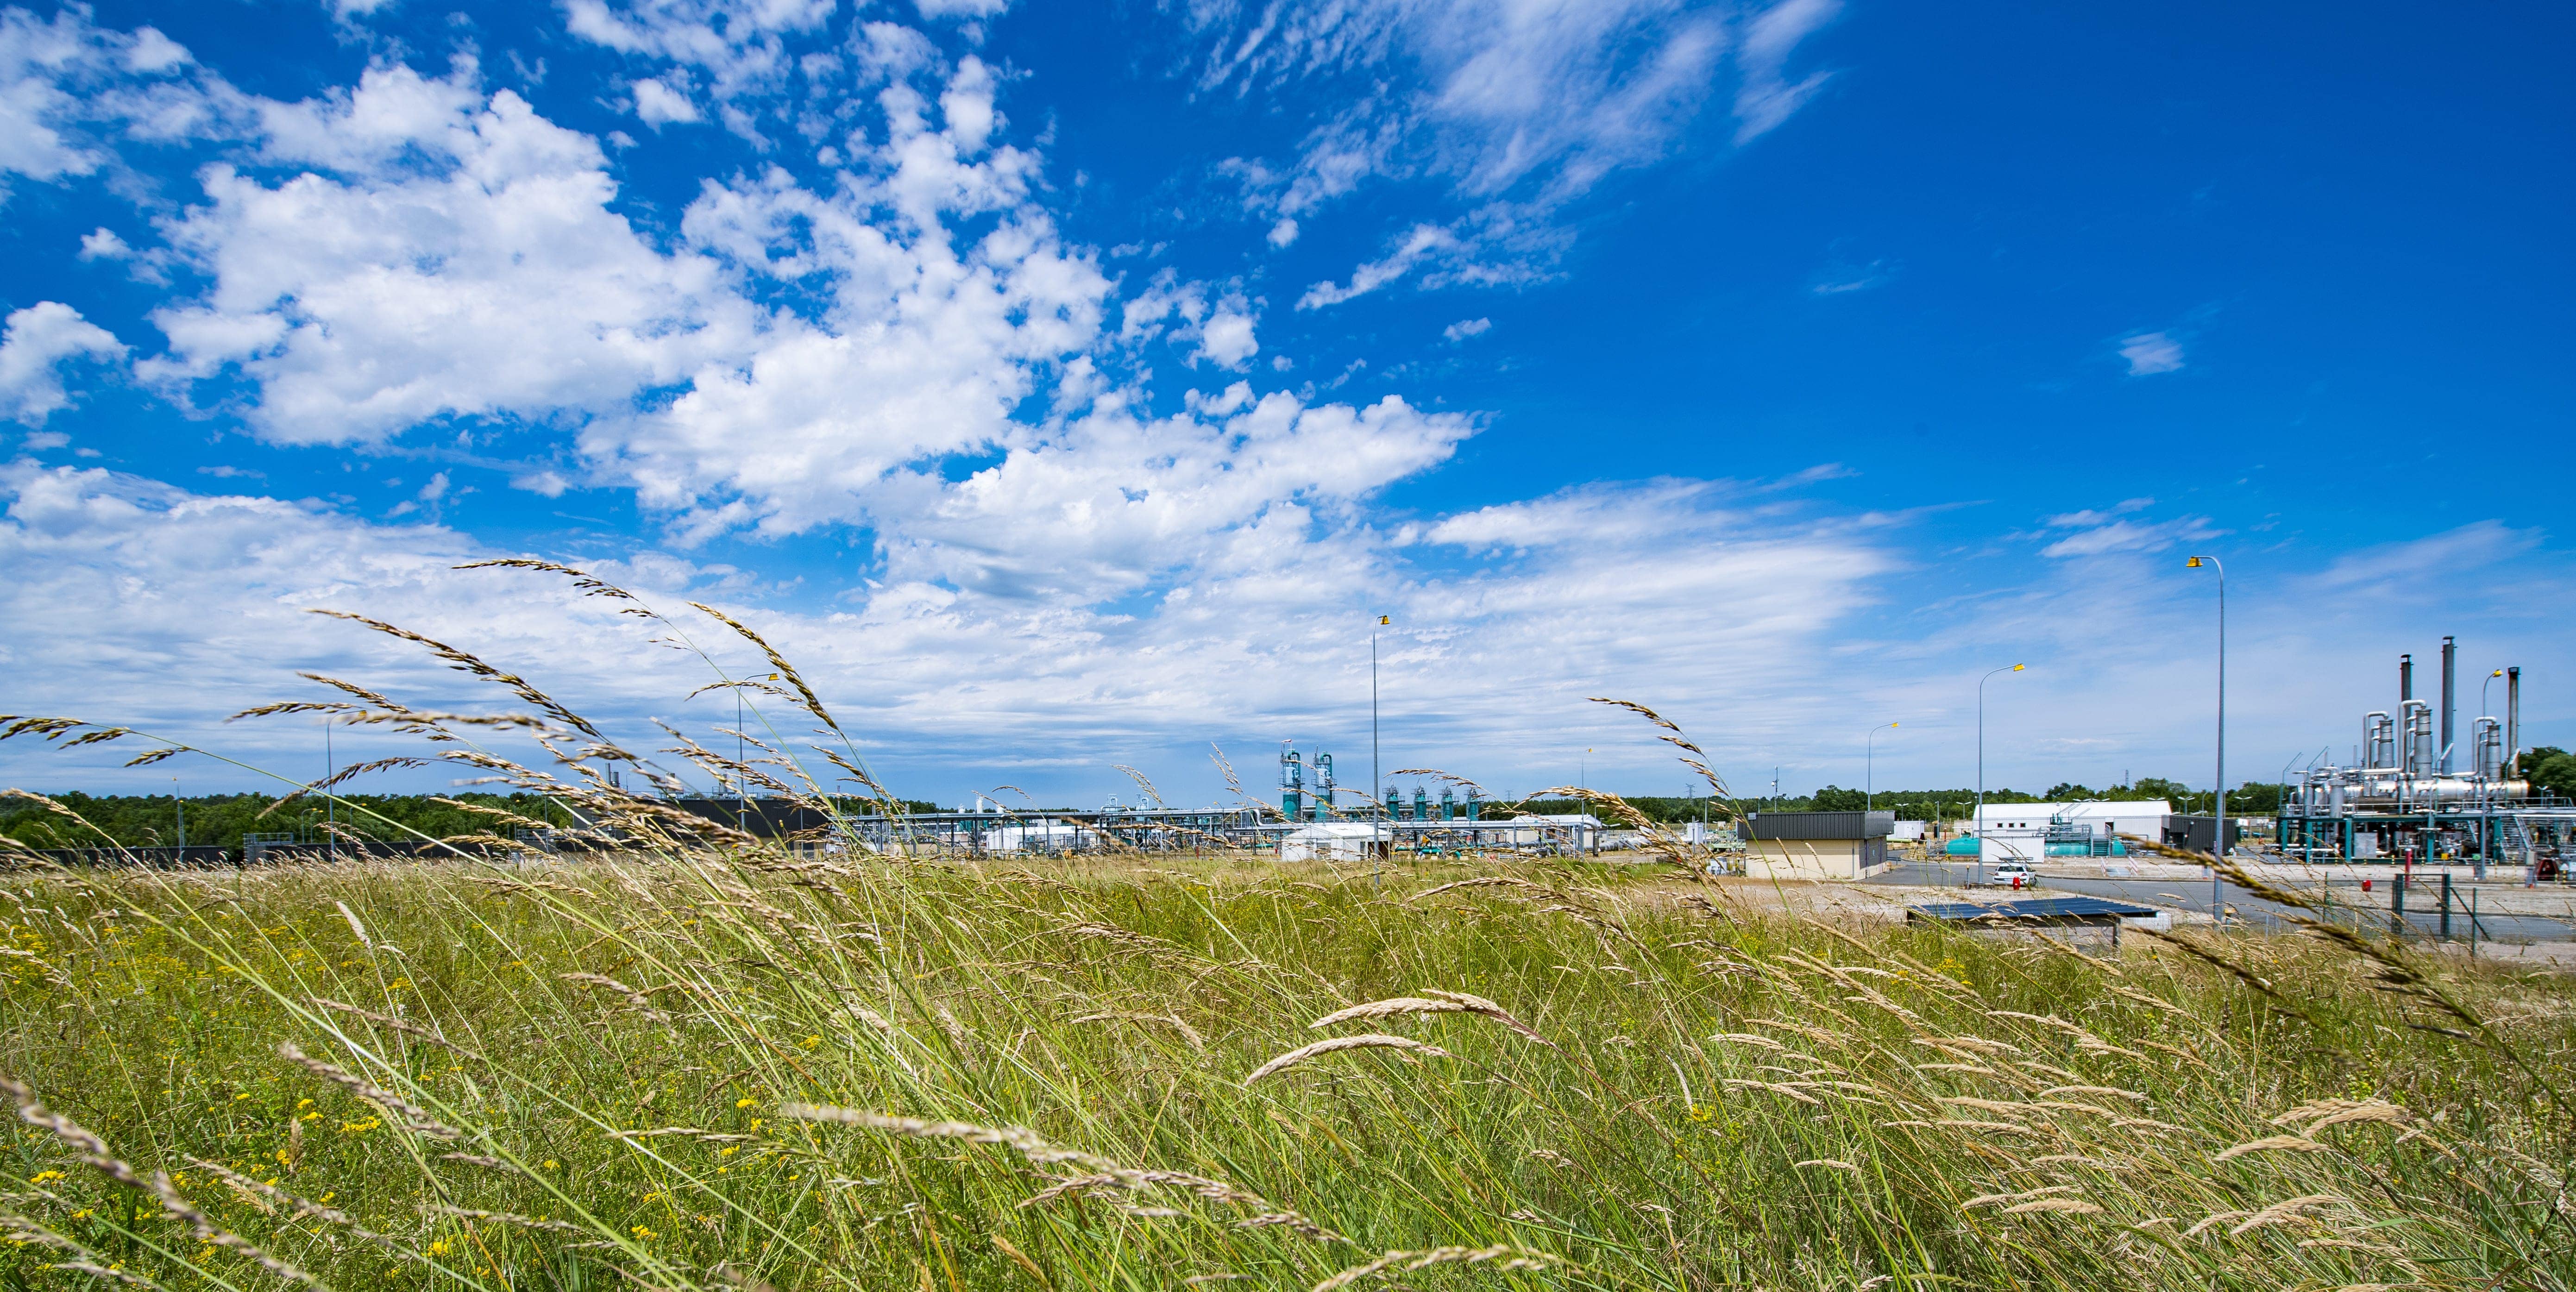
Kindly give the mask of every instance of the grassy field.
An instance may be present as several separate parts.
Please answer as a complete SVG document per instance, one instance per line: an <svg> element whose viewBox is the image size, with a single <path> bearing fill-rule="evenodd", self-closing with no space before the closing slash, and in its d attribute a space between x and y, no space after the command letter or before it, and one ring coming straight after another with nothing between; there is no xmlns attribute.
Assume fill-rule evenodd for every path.
<svg viewBox="0 0 2576 1292"><path fill-rule="evenodd" d="M521 868L355 866L212 875L18 873L1 886L0 1061L22 1113L0 1172L0 1286L452 1288L1257 1288L2568 1287L2576 1278L2567 1113L2543 1086L2569 1077L2576 984L2443 962L2411 986L2350 945L2252 935L2098 948L1784 919L1647 870L1526 865L1345 875L1251 863L812 861L746 847Z"/></svg>

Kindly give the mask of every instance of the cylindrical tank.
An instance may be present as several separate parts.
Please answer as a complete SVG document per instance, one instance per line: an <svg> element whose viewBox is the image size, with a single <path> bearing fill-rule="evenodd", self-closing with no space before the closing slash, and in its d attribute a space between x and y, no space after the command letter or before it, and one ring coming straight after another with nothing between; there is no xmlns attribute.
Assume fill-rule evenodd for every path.
<svg viewBox="0 0 2576 1292"><path fill-rule="evenodd" d="M1316 776L1316 789L1311 808L1311 818L1321 822L1328 817L1333 806L1335 786L1332 757L1329 752L1318 752L1314 761Z"/></svg>
<svg viewBox="0 0 2576 1292"><path fill-rule="evenodd" d="M2374 711L2366 715L2360 766L2368 768L2393 768L2397 766L2393 718L2386 711Z"/></svg>
<svg viewBox="0 0 2576 1292"><path fill-rule="evenodd" d="M2423 776L2433 774L2436 754L2431 706L2426 702L2409 700L2401 705L2401 734L2403 745L2401 761L2397 765L2408 775Z"/></svg>
<svg viewBox="0 0 2576 1292"><path fill-rule="evenodd" d="M1283 751L1280 757L1280 772L1281 812L1284 819L1292 822L1302 819L1304 778L1304 766L1300 754L1294 748Z"/></svg>
<svg viewBox="0 0 2576 1292"><path fill-rule="evenodd" d="M1420 821L1430 820L1430 802L1424 787L1417 785L1414 792L1412 801L1413 819Z"/></svg>
<svg viewBox="0 0 2576 1292"><path fill-rule="evenodd" d="M1404 803L1400 790L1390 783L1385 788L1382 802L1389 819L1399 820L1404 819Z"/></svg>
<svg viewBox="0 0 2576 1292"><path fill-rule="evenodd" d="M1444 786L1439 799L1439 819L1444 821L1453 820L1458 814L1454 787Z"/></svg>

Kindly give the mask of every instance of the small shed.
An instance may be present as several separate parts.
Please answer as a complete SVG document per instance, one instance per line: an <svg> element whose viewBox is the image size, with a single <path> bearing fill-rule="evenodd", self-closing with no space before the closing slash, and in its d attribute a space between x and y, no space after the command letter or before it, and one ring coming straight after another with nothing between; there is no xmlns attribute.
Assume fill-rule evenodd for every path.
<svg viewBox="0 0 2576 1292"><path fill-rule="evenodd" d="M1388 856L1391 833L1384 825L1360 822L1320 822L1299 827L1282 838L1278 860L1285 862L1322 860L1329 861L1357 861Z"/></svg>
<svg viewBox="0 0 2576 1292"><path fill-rule="evenodd" d="M1745 874L1756 879L1854 881L1868 878L1889 868L1887 841L1895 826L1893 812L1757 812L1745 818L1741 832L1745 840Z"/></svg>

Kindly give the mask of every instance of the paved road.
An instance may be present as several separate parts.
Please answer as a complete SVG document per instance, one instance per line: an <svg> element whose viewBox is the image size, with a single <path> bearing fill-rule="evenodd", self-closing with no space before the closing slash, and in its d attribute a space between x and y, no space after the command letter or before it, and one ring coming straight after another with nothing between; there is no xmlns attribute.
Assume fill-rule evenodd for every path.
<svg viewBox="0 0 2576 1292"><path fill-rule="evenodd" d="M2106 897L2181 911L2205 913L2210 909L2211 886L2207 878L2076 878L2043 876L2038 892ZM2576 924L2560 917L2479 913L2479 938L2513 942L2576 940ZM1970 863L1901 863L1867 883L1938 887L1966 885L1976 870ZM2231 916L2288 927L2282 917L2287 909L2224 880L2221 899ZM2371 903L2337 912L2342 919L2358 919L2364 931L2379 932L2389 928L2388 892L2384 889L2365 896L2352 889L2337 890L2337 900ZM2438 936L2439 926L2438 886L2419 886L2408 893L2407 927L2413 935ZM2450 929L2455 940L2468 937L2467 895L2456 891ZM1970 890L1970 897L2008 899L2010 890L1988 886Z"/></svg>

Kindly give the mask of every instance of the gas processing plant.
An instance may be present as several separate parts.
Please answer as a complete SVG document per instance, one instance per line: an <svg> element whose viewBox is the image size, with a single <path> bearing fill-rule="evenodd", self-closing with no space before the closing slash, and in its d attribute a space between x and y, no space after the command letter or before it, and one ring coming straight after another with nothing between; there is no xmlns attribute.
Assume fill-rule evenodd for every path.
<svg viewBox="0 0 2576 1292"><path fill-rule="evenodd" d="M2361 738L2347 767L2321 761L2305 770L2282 798L2277 834L2284 858L2317 861L2473 862L2482 874L2489 865L2528 867L2535 879L2559 878L2565 852L2576 839L2576 804L2538 795L2514 772L2519 753L2519 667L2496 671L2506 680L2504 717L2480 716L2472 721L2465 752L2455 738L2456 646L2448 636L2442 644L2439 707L2415 696L2412 655L2400 656L2398 708L2365 714Z"/></svg>
<svg viewBox="0 0 2576 1292"><path fill-rule="evenodd" d="M1376 805L1364 806L1355 811L1342 811L1336 803L1333 758L1329 752L1317 751L1310 766L1294 747L1283 750L1279 758L1280 817L1289 823L1377 819L1380 815ZM1417 823L1480 821L1483 801L1476 788L1470 787L1462 800L1454 787L1443 786L1435 803L1421 784L1414 787L1409 803L1401 789L1390 782L1378 803L1384 805L1383 820Z"/></svg>

